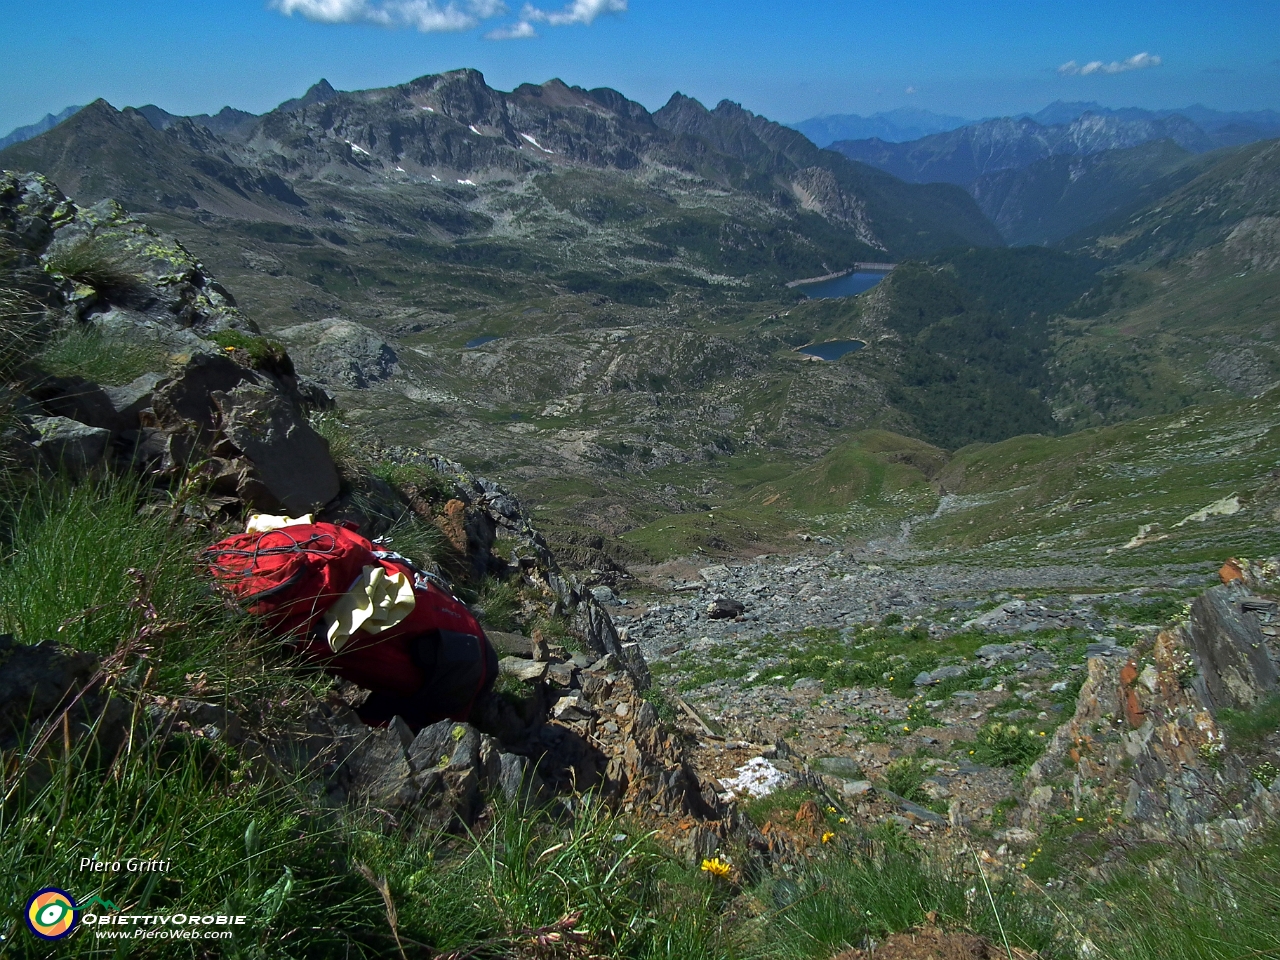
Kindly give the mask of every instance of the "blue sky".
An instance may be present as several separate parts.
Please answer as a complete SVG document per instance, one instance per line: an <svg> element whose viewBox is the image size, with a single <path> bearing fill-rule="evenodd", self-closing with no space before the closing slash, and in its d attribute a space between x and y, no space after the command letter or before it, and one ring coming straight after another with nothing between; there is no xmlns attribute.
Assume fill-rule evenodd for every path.
<svg viewBox="0 0 1280 960"><path fill-rule="evenodd" d="M1221 109L1280 109L1280 8L1275 0L1052 2L1039 1L769 2L762 0L538 0L287 0L0 0L0 133L73 104L104 97L117 106L155 103L174 113L212 112L227 104L261 113L324 77L342 90L386 86L455 67L476 66L498 89L558 77L573 85L610 86L655 109L677 89L710 105L726 97L784 123L823 113L864 113L908 105L975 118L1037 109L1056 99L1095 100L1110 106L1175 107L1197 102Z"/></svg>

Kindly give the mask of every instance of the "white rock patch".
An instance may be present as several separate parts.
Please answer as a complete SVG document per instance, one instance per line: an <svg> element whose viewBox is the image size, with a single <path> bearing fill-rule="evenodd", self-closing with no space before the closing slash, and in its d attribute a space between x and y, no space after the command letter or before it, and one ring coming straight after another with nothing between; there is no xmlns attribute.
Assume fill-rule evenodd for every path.
<svg viewBox="0 0 1280 960"><path fill-rule="evenodd" d="M721 784L731 795L757 797L764 797L785 786L790 780L790 776L762 757L754 757L737 769L736 777L721 780Z"/></svg>
<svg viewBox="0 0 1280 960"><path fill-rule="evenodd" d="M1181 527L1190 522L1206 522L1211 516L1230 516L1239 512L1242 508L1238 495L1232 495L1213 503L1191 514L1174 526Z"/></svg>

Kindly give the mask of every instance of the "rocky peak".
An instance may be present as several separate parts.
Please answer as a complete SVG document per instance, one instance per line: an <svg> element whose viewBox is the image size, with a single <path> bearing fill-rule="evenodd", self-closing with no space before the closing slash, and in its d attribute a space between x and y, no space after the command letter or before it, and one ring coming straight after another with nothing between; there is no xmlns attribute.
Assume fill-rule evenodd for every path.
<svg viewBox="0 0 1280 960"><path fill-rule="evenodd" d="M302 97L288 100L275 109L283 111L293 111L325 103L339 96L340 92L334 89L327 80L322 78L319 82L310 87Z"/></svg>
<svg viewBox="0 0 1280 960"><path fill-rule="evenodd" d="M676 91L665 105L653 114L654 122L660 127L674 133L683 133L700 135L710 117L710 111L699 101Z"/></svg>

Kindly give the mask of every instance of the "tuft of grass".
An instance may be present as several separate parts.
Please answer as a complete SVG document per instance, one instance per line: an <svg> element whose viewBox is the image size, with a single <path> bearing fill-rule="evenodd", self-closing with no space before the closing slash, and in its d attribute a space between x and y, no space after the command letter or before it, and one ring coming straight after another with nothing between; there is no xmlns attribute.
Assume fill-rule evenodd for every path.
<svg viewBox="0 0 1280 960"><path fill-rule="evenodd" d="M385 536L391 548L396 552L412 560L420 566L427 567L438 560L444 553L447 541L442 531L433 524L426 522L410 511L406 510L397 523L393 525Z"/></svg>
<svg viewBox="0 0 1280 960"><path fill-rule="evenodd" d="M992 882L992 897L978 896L973 880L964 878L959 864L945 863L923 855L901 839L883 834L843 840L841 845L853 848L808 864L787 883L796 889L784 898L774 898L762 890L759 897L779 904L766 918L758 939L743 954L748 957L771 957L786 960L824 960L843 950L864 947L868 939L882 940L890 934L930 922L973 930L999 942L1002 925L1011 944L1021 949L1040 951L1042 956L1062 956L1056 952L1058 937L1040 905L1018 895L1013 881Z"/></svg>
<svg viewBox="0 0 1280 960"><path fill-rule="evenodd" d="M132 288L139 283L133 258L117 244L105 237L94 235L80 238L68 243L56 244L43 258L45 271L91 287L99 293L108 294Z"/></svg>
<svg viewBox="0 0 1280 960"><path fill-rule="evenodd" d="M519 584L511 581L505 581L490 577L485 579L479 586L476 604L479 617L484 625L497 630L519 632L521 627L521 615L522 606Z"/></svg>
<svg viewBox="0 0 1280 960"><path fill-rule="evenodd" d="M643 699L650 703L655 709L659 720L668 725L674 724L677 718L677 712L669 697L655 684L651 684L641 695Z"/></svg>
<svg viewBox="0 0 1280 960"><path fill-rule="evenodd" d="M425 500L431 504L442 504L457 496L457 492L454 481L428 466L416 464L401 464L384 461L380 461L372 465L371 470L374 474L392 486L413 496Z"/></svg>
<svg viewBox="0 0 1280 960"><path fill-rule="evenodd" d="M213 332L208 338L226 351L243 351L248 354L252 365L255 369L266 369L289 374L293 374L293 365L285 347L279 342L238 330L230 329Z"/></svg>
<svg viewBox="0 0 1280 960"><path fill-rule="evenodd" d="M30 358L34 337L42 312L37 301L23 290L6 286L0 286L0 380L6 380L14 374L20 365Z"/></svg>
<svg viewBox="0 0 1280 960"><path fill-rule="evenodd" d="M345 484L349 486L351 481L357 478L368 465L368 456L355 430L332 413L315 414L310 420L310 425L328 442L330 453Z"/></svg>
<svg viewBox="0 0 1280 960"><path fill-rule="evenodd" d="M996 721L984 725L979 731L973 745L974 761L988 765L1010 767L1025 770L1044 752L1048 738L1034 729Z"/></svg>
<svg viewBox="0 0 1280 960"><path fill-rule="evenodd" d="M380 927L375 896L344 871L332 872L324 866L343 862L344 835L338 818L302 804L293 785L255 777L228 747L184 734L165 740L151 738L135 714L129 747L103 768L89 750L89 737L65 753L57 736L52 779L35 791L24 787L22 775L33 757L14 757L17 773L0 796L0 820L6 841L0 845L0 869L10 879L2 896L0 929L18 956L45 956L18 920L28 896L55 881L82 903L96 895L132 913L196 911L250 917L219 955L266 960L277 957L370 956L369 934ZM58 957L111 957L121 944L99 939L87 924L58 948ZM197 942L130 941L127 955L141 957L208 956ZM109 863L131 857L169 862L167 872L78 871L82 858ZM325 922L317 925L311 916L317 901L325 903Z"/></svg>
<svg viewBox="0 0 1280 960"><path fill-rule="evenodd" d="M61 376L80 376L95 382L112 386L127 384L142 374L164 368L168 354L157 344L145 344L117 337L105 336L94 329L77 326L50 342L38 355L39 364L51 373Z"/></svg>
<svg viewBox="0 0 1280 960"><path fill-rule="evenodd" d="M1164 872L1172 877L1152 882L1149 873L1136 865L1107 882L1085 890L1085 895L1108 903L1110 914L1089 925L1088 934L1101 955L1116 960L1234 960L1280 956L1280 835L1274 829L1244 852L1200 851L1167 864Z"/></svg>
<svg viewBox="0 0 1280 960"><path fill-rule="evenodd" d="M930 800L921 789L926 773L919 760L912 757L901 757L890 762L883 771L882 781L885 788L909 801L925 804Z"/></svg>
<svg viewBox="0 0 1280 960"><path fill-rule="evenodd" d="M1223 709L1220 713L1220 718L1235 746L1250 748L1256 748L1269 736L1280 730L1280 694L1264 700L1248 710Z"/></svg>

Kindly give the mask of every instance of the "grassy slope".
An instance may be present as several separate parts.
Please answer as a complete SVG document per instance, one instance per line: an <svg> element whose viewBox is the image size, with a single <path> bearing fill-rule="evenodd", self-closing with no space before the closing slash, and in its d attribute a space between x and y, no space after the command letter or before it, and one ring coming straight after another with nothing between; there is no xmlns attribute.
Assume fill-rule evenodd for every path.
<svg viewBox="0 0 1280 960"><path fill-rule="evenodd" d="M1064 241L1064 248L1088 250L1115 263L1118 272L1058 325L1055 345L1056 411L1062 422L1082 426L1174 410L1191 404L1218 401L1233 395L1254 395L1280 377L1280 356L1274 343L1280 307L1280 263L1276 259L1275 218L1280 212L1280 142L1269 141L1202 157L1196 167L1214 161L1196 177L1145 205Z"/></svg>
<svg viewBox="0 0 1280 960"><path fill-rule="evenodd" d="M781 535L803 529L859 540L892 532L910 519L912 541L930 555L940 553L953 560L1063 559L1126 565L1220 561L1229 555L1260 556L1280 553L1280 534L1274 514L1280 506L1280 483L1273 474L1280 466L1280 389L1255 400L1242 400L1055 437L1029 435L965 448L951 455L921 442L882 431L862 432L809 466L783 476L766 462L736 475L737 486L712 519L705 514L662 518L624 538L661 556L674 556L691 548L716 549L715 536L738 548L766 538L750 536L750 531L764 529L777 541ZM1199 509L1237 494L1243 507L1237 514L1178 524ZM1126 549L1141 525L1152 525L1149 542Z"/></svg>

